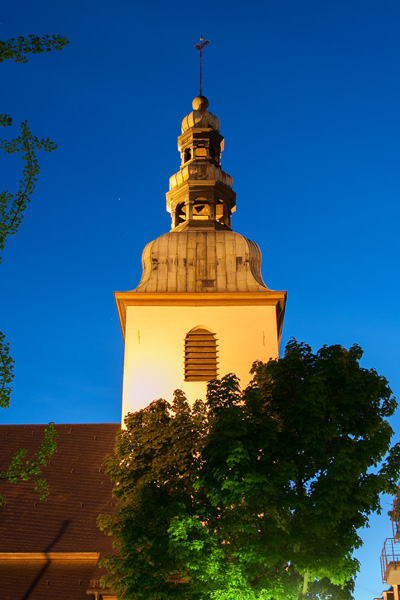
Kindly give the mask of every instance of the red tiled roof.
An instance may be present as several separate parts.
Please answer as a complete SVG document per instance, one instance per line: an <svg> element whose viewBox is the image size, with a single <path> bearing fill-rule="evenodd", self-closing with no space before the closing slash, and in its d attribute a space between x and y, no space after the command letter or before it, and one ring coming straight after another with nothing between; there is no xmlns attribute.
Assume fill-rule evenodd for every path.
<svg viewBox="0 0 400 600"><path fill-rule="evenodd" d="M40 501L32 483L20 481L16 485L0 481L0 493L7 498L7 505L0 507L0 553L38 553L95 552L106 554L112 552L111 539L98 530L96 521L99 514L110 512L113 500L111 495L112 485L101 466L106 455L113 454L116 434L120 428L120 424L73 424L69 425L55 425L59 435L57 453L52 456L49 465L42 471L51 491L46 501ZM44 600L48 598L87 598L86 591L96 563L91 561L27 561L5 561L0 559L0 596L8 600ZM43 438L45 425L0 425L0 470L5 468L16 449L22 447L28 449L28 457L37 450ZM29 595L24 595L33 581L37 582ZM16 587L14 581L21 581L20 585ZM22 581L21 575L23 571L26 575ZM40 568L45 567L42 574Z"/></svg>
<svg viewBox="0 0 400 600"><path fill-rule="evenodd" d="M0 561L0 592L2 600L90 600L94 596L87 596L86 591L89 587L91 576L96 563L92 561L77 562L35 561L23 560L25 561Z"/></svg>

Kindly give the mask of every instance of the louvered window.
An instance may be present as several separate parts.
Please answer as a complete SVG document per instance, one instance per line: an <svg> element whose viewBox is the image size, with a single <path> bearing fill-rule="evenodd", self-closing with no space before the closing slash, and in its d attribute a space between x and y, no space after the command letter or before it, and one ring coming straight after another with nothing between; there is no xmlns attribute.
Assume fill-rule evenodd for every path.
<svg viewBox="0 0 400 600"><path fill-rule="evenodd" d="M215 335L209 331L203 328L194 328L186 335L185 342L185 381L208 381L217 377L217 345Z"/></svg>

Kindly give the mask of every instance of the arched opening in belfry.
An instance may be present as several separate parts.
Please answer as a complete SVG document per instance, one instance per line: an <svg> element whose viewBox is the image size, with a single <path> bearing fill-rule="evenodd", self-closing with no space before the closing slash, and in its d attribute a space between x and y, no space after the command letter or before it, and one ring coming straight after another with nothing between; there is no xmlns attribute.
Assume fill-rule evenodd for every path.
<svg viewBox="0 0 400 600"><path fill-rule="evenodd" d="M210 151L210 159L216 163L218 166L220 163L220 157L219 153L213 145L211 145L210 148L209 153Z"/></svg>
<svg viewBox="0 0 400 600"><path fill-rule="evenodd" d="M218 223L224 224L224 205L223 201L219 199L217 202L216 207L216 219Z"/></svg>
<svg viewBox="0 0 400 600"><path fill-rule="evenodd" d="M195 199L193 206L193 219L202 220L209 220L211 212L209 202L208 204L207 198L199 197Z"/></svg>
<svg viewBox="0 0 400 600"><path fill-rule="evenodd" d="M184 202L182 202L176 206L175 213L175 226L180 225L178 224L182 223L187 220L187 208Z"/></svg>
<svg viewBox="0 0 400 600"><path fill-rule="evenodd" d="M207 158L207 149L202 145L198 145L195 150L195 154L196 158Z"/></svg>

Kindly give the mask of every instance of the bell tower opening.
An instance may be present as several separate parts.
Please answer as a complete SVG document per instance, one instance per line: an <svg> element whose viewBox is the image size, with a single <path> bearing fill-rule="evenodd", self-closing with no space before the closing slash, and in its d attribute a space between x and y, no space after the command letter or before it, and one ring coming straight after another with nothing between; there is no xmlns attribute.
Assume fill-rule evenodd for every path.
<svg viewBox="0 0 400 600"><path fill-rule="evenodd" d="M199 197L194 201L193 210L193 220L210 220L211 211L210 206L206 198Z"/></svg>

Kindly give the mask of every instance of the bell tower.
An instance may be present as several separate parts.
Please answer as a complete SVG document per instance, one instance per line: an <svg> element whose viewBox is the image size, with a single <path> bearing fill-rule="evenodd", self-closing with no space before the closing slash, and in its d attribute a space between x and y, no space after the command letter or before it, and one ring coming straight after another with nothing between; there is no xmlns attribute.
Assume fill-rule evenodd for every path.
<svg viewBox="0 0 400 600"><path fill-rule="evenodd" d="M183 119L178 144L181 162L179 171L170 178L167 204L172 220L171 231L148 243L142 254L143 275L135 290L115 294L125 345L123 389L123 414L141 409L155 399L162 397L170 400L175 389L182 389L190 401L205 397L207 381L234 372L240 379L243 387L251 380L250 369L255 360L267 361L278 356L287 293L269 290L261 277L261 253L257 244L231 230L231 219L236 207L236 195L232 188L233 179L221 169L221 155L224 145L218 118L210 112L208 99L201 94L192 101L193 111Z"/></svg>

